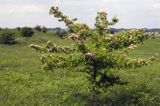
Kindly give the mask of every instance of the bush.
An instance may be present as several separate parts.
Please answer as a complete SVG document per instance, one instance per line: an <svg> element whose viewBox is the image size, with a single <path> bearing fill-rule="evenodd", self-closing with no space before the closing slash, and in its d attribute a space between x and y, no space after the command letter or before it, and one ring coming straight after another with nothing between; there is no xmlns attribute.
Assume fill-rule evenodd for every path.
<svg viewBox="0 0 160 106"><path fill-rule="evenodd" d="M59 37L64 37L68 35L68 32L64 30L56 30L56 35Z"/></svg>
<svg viewBox="0 0 160 106"><path fill-rule="evenodd" d="M16 30L19 31L22 29L19 27L17 27Z"/></svg>
<svg viewBox="0 0 160 106"><path fill-rule="evenodd" d="M42 30L40 25L37 25L37 27L36 25L34 29L37 31L41 32L41 30Z"/></svg>
<svg viewBox="0 0 160 106"><path fill-rule="evenodd" d="M41 29L43 33L46 33L48 30L44 25Z"/></svg>
<svg viewBox="0 0 160 106"><path fill-rule="evenodd" d="M31 37L34 33L33 29L28 27L25 27L21 29L21 36L26 37Z"/></svg>
<svg viewBox="0 0 160 106"><path fill-rule="evenodd" d="M15 34L11 32L7 31L4 31L0 33L0 44L9 44L10 45L15 44Z"/></svg>
<svg viewBox="0 0 160 106"><path fill-rule="evenodd" d="M135 58L131 57L127 54L127 50L136 48L139 44L143 43L144 40L148 39L148 35L145 35L143 29L137 29L125 32L121 32L117 34L109 34L108 27L114 25L120 20L114 16L110 22L107 18L107 12L98 12L96 17L95 24L95 31L86 24L76 23L76 19L69 19L69 17L65 15L60 11L58 7L52 7L50 10L50 14L59 19L60 22L64 22L67 27L69 31L68 38L74 41L76 43L68 47L64 46L60 46L54 43L50 42L43 46L31 45L31 47L37 50L44 51L42 55L40 61L41 59L42 67L46 70L50 70L57 71L56 68L66 68L70 67L76 70L81 72L86 73L86 79L88 79L91 96L91 105L96 106L99 98L105 92L111 87L116 86L126 86L129 82L123 79L118 75L118 71L125 70L123 69L137 68L151 64L159 58L157 56L153 56L149 58L145 59L141 58ZM135 94L133 98L135 104L139 102L139 100L143 99L143 96L148 98L148 94L140 89L139 93ZM60 37L66 35L61 32L63 30L59 30L55 33ZM135 91L131 94L135 93L136 89Z"/></svg>

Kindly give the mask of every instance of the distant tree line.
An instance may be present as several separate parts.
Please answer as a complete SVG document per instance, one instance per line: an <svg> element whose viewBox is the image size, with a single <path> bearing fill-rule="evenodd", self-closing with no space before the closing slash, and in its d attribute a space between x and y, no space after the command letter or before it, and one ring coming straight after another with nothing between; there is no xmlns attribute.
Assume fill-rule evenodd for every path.
<svg viewBox="0 0 160 106"><path fill-rule="evenodd" d="M5 28L1 28L0 26L0 44L6 44L11 45L16 44L16 41L15 38L16 40L15 36L17 33L21 35L19 36L26 37L32 37L34 35L35 31L42 32L42 33L46 33L48 31L47 27L38 25L33 28L29 27L24 26L26 27L18 27L14 29Z"/></svg>
<svg viewBox="0 0 160 106"><path fill-rule="evenodd" d="M34 31L35 29L36 31L45 33L49 30L44 26L42 26L38 25L34 27Z"/></svg>
<svg viewBox="0 0 160 106"><path fill-rule="evenodd" d="M112 32L117 32L126 31L130 31L131 29L135 29L133 28L128 29L124 28L109 28L109 31ZM146 28L141 28L146 32L160 32L160 28L154 28L150 29Z"/></svg>

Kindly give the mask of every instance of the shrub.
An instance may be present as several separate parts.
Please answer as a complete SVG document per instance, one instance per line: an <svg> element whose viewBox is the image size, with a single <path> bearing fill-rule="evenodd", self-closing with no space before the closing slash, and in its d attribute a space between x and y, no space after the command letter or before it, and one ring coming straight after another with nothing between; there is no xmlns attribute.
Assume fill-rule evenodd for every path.
<svg viewBox="0 0 160 106"><path fill-rule="evenodd" d="M22 29L19 27L16 28L18 32L19 31Z"/></svg>
<svg viewBox="0 0 160 106"><path fill-rule="evenodd" d="M63 37L67 36L68 34L69 33L65 30L56 30L56 34L57 36L62 38Z"/></svg>
<svg viewBox="0 0 160 106"><path fill-rule="evenodd" d="M34 33L33 29L29 27L25 27L21 29L21 36L26 37L31 37Z"/></svg>
<svg viewBox="0 0 160 106"><path fill-rule="evenodd" d="M6 30L0 33L0 44L6 44L10 45L15 44L15 34Z"/></svg>
<svg viewBox="0 0 160 106"><path fill-rule="evenodd" d="M48 30L44 25L41 29L43 33L46 33Z"/></svg>
<svg viewBox="0 0 160 106"><path fill-rule="evenodd" d="M56 68L72 67L72 68L87 74L86 77L90 83L90 90L92 94L92 105L95 106L99 95L107 90L111 86L119 85L123 86L129 83L121 79L117 74L120 69L135 68L142 67L142 66L150 64L158 58L153 56L153 57L146 59L137 58L133 58L128 56L125 50L129 49L133 49L138 45L148 38L148 36L144 34L144 31L140 29L136 29L131 31L126 32L116 33L115 35L109 34L108 27L117 23L118 19L114 16L111 21L108 20L106 12L98 12L95 22L95 31L86 24L76 23L76 19L70 19L61 12L58 7L52 7L50 10L50 14L59 19L59 21L64 22L67 27L69 31L68 38L74 41L75 45L67 47L63 47L59 46L55 43L49 42L44 46L31 45L31 47L37 50L44 51L44 53L41 58L41 61L44 69L49 70L57 71Z"/></svg>
<svg viewBox="0 0 160 106"><path fill-rule="evenodd" d="M41 32L41 30L42 30L40 25L37 25L37 27L36 25L34 29L37 31Z"/></svg>

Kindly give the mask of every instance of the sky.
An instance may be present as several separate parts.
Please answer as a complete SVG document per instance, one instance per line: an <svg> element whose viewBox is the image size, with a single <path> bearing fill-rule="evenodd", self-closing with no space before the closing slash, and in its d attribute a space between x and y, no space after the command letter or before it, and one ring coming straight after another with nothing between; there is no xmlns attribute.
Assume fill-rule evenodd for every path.
<svg viewBox="0 0 160 106"><path fill-rule="evenodd" d="M108 14L108 18L110 19L114 16L116 16L120 19L119 23L111 27L120 28L160 28L160 0L0 0L0 27L6 27L10 28L28 26L33 27L37 25L40 25L52 28L55 27L61 27L65 28L64 24L57 21L57 19L50 15L49 14L49 9L53 6L58 6L62 12L72 18L78 18L78 22L83 23L87 23L89 26L94 27L95 19L96 15L98 11L106 11Z"/></svg>

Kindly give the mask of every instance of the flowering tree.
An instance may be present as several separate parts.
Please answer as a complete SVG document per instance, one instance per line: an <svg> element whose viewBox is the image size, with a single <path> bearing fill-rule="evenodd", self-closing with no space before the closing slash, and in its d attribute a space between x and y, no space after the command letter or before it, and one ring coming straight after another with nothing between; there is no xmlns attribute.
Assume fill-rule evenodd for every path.
<svg viewBox="0 0 160 106"><path fill-rule="evenodd" d="M111 21L108 21L106 12L98 12L97 15L94 29L91 29L88 25L84 24L76 23L76 17L75 19L71 19L60 11L58 7L52 7L50 10L50 14L59 19L60 22L64 22L69 31L68 38L73 40L74 42L75 40L75 45L67 47L62 47L55 44L49 41L44 47L32 44L31 47L44 52L41 58L41 61L44 69L49 70L53 70L57 68L66 67L75 67L75 68L81 65L82 66L80 70L83 72L88 74L87 78L91 84L91 91L93 91L93 100L96 101L95 95L102 90L104 90L108 87L113 86L118 84L123 85L128 83L126 81L122 81L119 77L114 74L116 70L125 68L135 68L150 64L157 58L153 56L147 59L135 59L128 57L126 53L122 51L131 48L131 49L135 48L138 44L141 44L144 40L148 38L149 36L144 34L143 30L140 30L136 29L131 31L121 32L117 33L113 35L109 34L109 26L115 25L118 21L117 17L113 17Z"/></svg>

